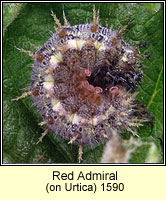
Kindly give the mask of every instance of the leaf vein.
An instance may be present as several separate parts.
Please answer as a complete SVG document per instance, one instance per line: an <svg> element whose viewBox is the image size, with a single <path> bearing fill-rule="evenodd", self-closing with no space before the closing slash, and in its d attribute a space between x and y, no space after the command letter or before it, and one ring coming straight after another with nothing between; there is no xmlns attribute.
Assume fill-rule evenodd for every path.
<svg viewBox="0 0 166 200"><path fill-rule="evenodd" d="M153 101L155 97L160 90L161 89L157 90L161 76L163 71L163 67L161 67L160 73L159 73L157 81L155 85L155 87L152 95L147 106L147 108L149 108Z"/></svg>

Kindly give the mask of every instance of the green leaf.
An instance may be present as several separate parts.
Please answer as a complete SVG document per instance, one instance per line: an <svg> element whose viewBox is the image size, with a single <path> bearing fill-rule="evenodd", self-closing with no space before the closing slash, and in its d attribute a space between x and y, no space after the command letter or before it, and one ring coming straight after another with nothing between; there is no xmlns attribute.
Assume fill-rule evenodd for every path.
<svg viewBox="0 0 166 200"><path fill-rule="evenodd" d="M42 120L36 110L32 105L33 101L29 98L17 101L10 101L23 93L22 88L29 87L33 61L26 55L18 51L14 46L29 50L33 50L29 42L41 47L51 36L54 31L54 22L50 14L52 9L62 23L62 11L65 10L65 14L71 25L79 24L92 20L92 11L94 3L27 3L19 10L19 14L9 20L4 19L5 34L3 44L3 137L3 153L4 163L76 163L78 148L76 145L68 145L68 141L63 139L52 132L48 133L40 144L35 145L44 129L37 124ZM138 99L145 104L155 118L154 126L152 132L153 137L151 137L151 131L149 126L144 126L138 130L140 137L144 144L147 143L146 147L140 147L133 154L130 160L131 163L158 162L163 162L162 157L162 153L159 138L163 138L163 7L158 8L155 12L149 12L146 5L141 3L95 3L96 8L100 10L100 23L104 26L108 25L114 29L120 29L132 20L123 36L126 41L132 45L137 47L141 43L148 41L147 47L141 50L142 54L151 54L150 60L143 58L141 61L144 72L144 78L138 90ZM92 147L89 145L85 146L83 156L83 163L95 163L100 162L105 144L104 143ZM128 136L127 132L124 137ZM7 12L4 7L5 14Z"/></svg>
<svg viewBox="0 0 166 200"><path fill-rule="evenodd" d="M149 11L152 12L153 15L154 13L159 11L161 7L161 3L144 3L144 4Z"/></svg>
<svg viewBox="0 0 166 200"><path fill-rule="evenodd" d="M23 7L23 3L3 3L3 35L4 35L6 30L8 26L12 23L19 13L20 9Z"/></svg>

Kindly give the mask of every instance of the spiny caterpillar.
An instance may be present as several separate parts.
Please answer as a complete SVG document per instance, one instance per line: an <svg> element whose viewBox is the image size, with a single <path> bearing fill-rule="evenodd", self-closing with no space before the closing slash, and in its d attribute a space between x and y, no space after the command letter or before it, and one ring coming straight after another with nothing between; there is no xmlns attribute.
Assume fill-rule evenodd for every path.
<svg viewBox="0 0 166 200"><path fill-rule="evenodd" d="M64 11L63 14L64 24L63 26L52 11L52 15L56 24L56 31L48 41L34 52L16 48L32 57L34 61L31 79L31 84L28 91L24 93L19 97L14 100L17 100L29 96L33 99L34 103L43 119L40 125L46 125L46 129L37 142L41 142L44 136L51 130L57 134L69 140L69 144L75 143L79 145L78 161L82 160L82 149L85 144L94 144L110 140L114 137L117 137L124 130L130 131L133 135L137 135L135 128L141 126L144 122L151 123L153 118L143 104L135 99L135 91L143 77L143 73L137 59L143 56L138 52L139 48L134 48L127 43L122 38L122 34L128 26L126 26L117 31L101 26L99 22L99 13L93 8L93 19L91 23L82 24L71 26L66 18Z"/></svg>

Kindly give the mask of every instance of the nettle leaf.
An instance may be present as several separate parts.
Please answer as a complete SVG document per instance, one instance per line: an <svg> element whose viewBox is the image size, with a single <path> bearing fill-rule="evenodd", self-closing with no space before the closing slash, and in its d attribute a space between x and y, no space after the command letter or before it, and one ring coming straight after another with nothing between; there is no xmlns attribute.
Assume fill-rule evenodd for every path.
<svg viewBox="0 0 166 200"><path fill-rule="evenodd" d="M30 79L33 61L26 55L18 51L15 47L22 48L33 51L33 47L28 43L30 42L38 46L42 46L51 36L54 31L54 22L50 14L52 9L62 23L62 11L65 10L65 14L71 25L90 22L92 18L93 3L28 3L23 6L22 5L18 15L10 20L10 23L4 22L5 28L8 23L3 42L3 135L3 153L4 163L76 163L78 148L76 145L67 145L68 141L63 139L52 132L48 133L40 144L35 145L44 129L37 124L42 120L36 110L31 99L28 97L25 99L17 101L10 101L15 97L19 96L23 93L22 89L27 87L30 83ZM137 47L141 43L148 42L148 45L143 49L141 49L141 54L151 54L151 59L142 58L141 62L143 66L144 78L138 90L138 99L145 104L151 113L155 118L153 129L151 134L151 128L148 126L141 127L138 132L144 145L136 149L129 162L134 163L157 162L162 162L162 152L159 138L163 139L163 8L162 4L157 10L153 9L153 12L149 11L144 3L95 3L96 9L100 9L100 22L103 26L107 25L113 29L119 29L128 24L129 25L123 36L126 41L133 46ZM103 143L97 146L92 146L88 145L84 148L83 159L82 163L95 163L100 162L105 144ZM8 14L4 8L4 15ZM128 136L128 133L122 135Z"/></svg>
<svg viewBox="0 0 166 200"><path fill-rule="evenodd" d="M12 23L19 13L19 12L21 9L25 4L21 3L3 3L3 35L5 34L5 30L6 31L8 26Z"/></svg>

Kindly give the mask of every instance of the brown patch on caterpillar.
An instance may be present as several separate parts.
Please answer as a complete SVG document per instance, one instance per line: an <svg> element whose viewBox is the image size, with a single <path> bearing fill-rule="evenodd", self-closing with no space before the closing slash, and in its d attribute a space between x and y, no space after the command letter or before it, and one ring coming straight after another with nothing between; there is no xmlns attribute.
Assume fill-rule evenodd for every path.
<svg viewBox="0 0 166 200"><path fill-rule="evenodd" d="M35 96L38 96L39 94L39 90L37 88L33 88L32 90L32 94Z"/></svg>
<svg viewBox="0 0 166 200"><path fill-rule="evenodd" d="M98 28L96 25L92 25L90 28L91 32L97 32Z"/></svg>
<svg viewBox="0 0 166 200"><path fill-rule="evenodd" d="M38 62L42 62L44 59L44 58L43 54L38 54L36 57L36 58Z"/></svg>
<svg viewBox="0 0 166 200"><path fill-rule="evenodd" d="M47 123L50 125L52 125L54 122L53 118L50 116L47 118Z"/></svg>
<svg viewBox="0 0 166 200"><path fill-rule="evenodd" d="M118 46L117 45L119 41L119 39L115 37L113 37L111 41L114 46Z"/></svg>
<svg viewBox="0 0 166 200"><path fill-rule="evenodd" d="M66 30L64 29L63 29L59 32L59 36L60 38L64 38L67 34Z"/></svg>

